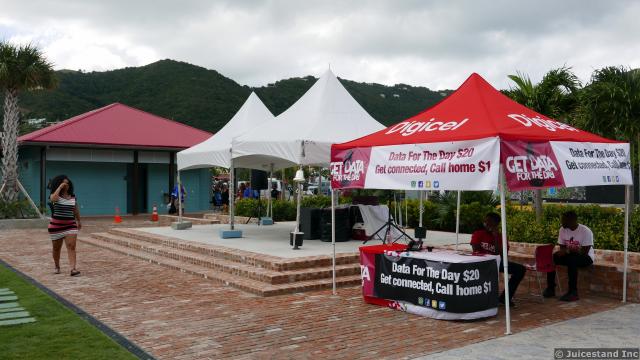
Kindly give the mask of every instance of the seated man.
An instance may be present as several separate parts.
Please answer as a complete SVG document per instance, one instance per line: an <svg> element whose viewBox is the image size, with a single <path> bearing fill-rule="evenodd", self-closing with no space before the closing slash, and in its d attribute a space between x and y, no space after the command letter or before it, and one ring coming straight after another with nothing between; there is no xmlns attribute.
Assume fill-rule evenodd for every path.
<svg viewBox="0 0 640 360"><path fill-rule="evenodd" d="M486 215L483 224L483 229L477 230L472 234L471 243L474 252L486 254L500 255L502 259L502 240L499 226L501 219L499 214L493 212ZM509 280L509 302L511 306L515 306L512 299L516 291L519 284L524 277L526 269L523 265L509 261L508 264L508 270L511 276ZM499 301L504 304L505 300L504 291L500 296ZM501 258L500 272L505 272Z"/></svg>
<svg viewBox="0 0 640 360"><path fill-rule="evenodd" d="M553 255L555 265L563 265L567 266L568 278L568 292L559 299L565 301L575 301L579 299L577 289L578 267L586 267L592 265L594 260L593 239L593 234L591 230L584 225L578 223L578 219L577 214L573 211L567 211L561 215L561 223L562 227L559 231L558 243L561 249ZM545 297L551 297L555 296L555 286L556 272L547 273L547 287L542 295Z"/></svg>

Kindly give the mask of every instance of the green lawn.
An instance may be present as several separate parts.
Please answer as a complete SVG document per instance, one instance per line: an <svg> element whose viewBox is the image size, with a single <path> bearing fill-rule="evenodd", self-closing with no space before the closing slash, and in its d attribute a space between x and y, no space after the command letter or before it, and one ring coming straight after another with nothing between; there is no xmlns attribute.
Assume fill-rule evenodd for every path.
<svg viewBox="0 0 640 360"><path fill-rule="evenodd" d="M90 324L46 294L11 271L0 265L0 288L10 288L18 297L19 304L27 310L37 321L33 323L0 327L0 358L5 359L136 359L133 355Z"/></svg>

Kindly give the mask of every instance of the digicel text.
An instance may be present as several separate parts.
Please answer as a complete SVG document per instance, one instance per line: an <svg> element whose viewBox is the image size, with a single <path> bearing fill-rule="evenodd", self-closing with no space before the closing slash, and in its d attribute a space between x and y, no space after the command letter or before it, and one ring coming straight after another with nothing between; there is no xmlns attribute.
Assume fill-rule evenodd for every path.
<svg viewBox="0 0 640 360"><path fill-rule="evenodd" d="M543 119L537 116L533 118L528 117L523 114L509 114L508 117L527 127L531 127L533 125L547 129L549 131L556 132L554 131L559 130L578 131L578 130L566 124L553 120Z"/></svg>
<svg viewBox="0 0 640 360"><path fill-rule="evenodd" d="M415 133L419 132L442 131L455 130L461 126L468 121L468 117L459 122L455 121L446 122L438 121L434 121L437 119L433 118L427 122L420 121L402 122L395 125L385 133L390 134L400 131L401 136L409 136Z"/></svg>

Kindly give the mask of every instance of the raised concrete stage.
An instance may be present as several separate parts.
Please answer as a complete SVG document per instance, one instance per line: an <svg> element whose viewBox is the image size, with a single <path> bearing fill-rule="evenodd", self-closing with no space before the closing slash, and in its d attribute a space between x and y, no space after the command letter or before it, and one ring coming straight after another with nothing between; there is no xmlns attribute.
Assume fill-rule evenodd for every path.
<svg viewBox="0 0 640 360"><path fill-rule="evenodd" d="M332 288L332 243L318 240L305 240L300 250L293 250L289 244L289 233L296 227L294 222L280 222L273 225L240 224L235 227L243 231L243 238L221 239L218 230L230 228L228 224L196 225L186 230L174 230L167 226L163 227L130 229L126 228L114 228L105 233L95 233L81 241L161 265L215 280L261 296L270 296L298 292ZM361 241L336 242L336 282L338 286L351 286L361 284L358 247L363 246ZM455 234L431 232L428 234L429 244L440 245L455 243ZM469 243L468 235L461 235L460 241ZM380 241L371 241L367 244L380 244Z"/></svg>

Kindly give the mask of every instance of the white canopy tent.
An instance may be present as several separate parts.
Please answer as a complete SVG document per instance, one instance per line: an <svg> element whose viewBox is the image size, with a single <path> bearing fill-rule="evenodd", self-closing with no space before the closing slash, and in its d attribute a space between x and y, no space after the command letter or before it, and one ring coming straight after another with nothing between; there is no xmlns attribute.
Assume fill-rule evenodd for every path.
<svg viewBox="0 0 640 360"><path fill-rule="evenodd" d="M201 143L177 153L178 183L180 176L180 171L199 168L218 167L231 168L231 147L233 138L253 129L261 126L276 119L253 91L238 111L223 128L208 139ZM230 212L233 217L234 188L233 173L234 172L230 171L229 197L230 203ZM179 213L180 219L182 214L182 210L180 207Z"/></svg>
<svg viewBox="0 0 640 360"><path fill-rule="evenodd" d="M276 121L265 124L234 138L232 144L233 167L249 168L272 171L278 169L296 166L328 166L330 161L331 144L358 138L384 128L384 126L374 119L357 103L331 71L327 70L305 94L287 110L276 117ZM296 234L299 229L299 224L301 193L301 183L298 187L297 205Z"/></svg>
<svg viewBox="0 0 640 360"><path fill-rule="evenodd" d="M327 70L305 94L288 109L277 117L277 121L257 127L233 139L232 150L235 167L267 170L273 165L275 169L304 165L317 166L327 166L330 161L330 152L331 144L355 139L384 128L384 126L370 116L351 96L331 71Z"/></svg>
<svg viewBox="0 0 640 360"><path fill-rule="evenodd" d="M230 164L231 160L230 151L233 138L273 120L274 116L253 91L243 105L222 129L205 141L177 153L177 163L179 171L191 169L210 167L217 167L230 168Z"/></svg>

